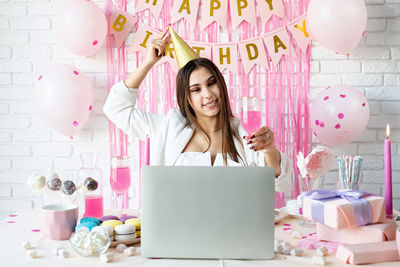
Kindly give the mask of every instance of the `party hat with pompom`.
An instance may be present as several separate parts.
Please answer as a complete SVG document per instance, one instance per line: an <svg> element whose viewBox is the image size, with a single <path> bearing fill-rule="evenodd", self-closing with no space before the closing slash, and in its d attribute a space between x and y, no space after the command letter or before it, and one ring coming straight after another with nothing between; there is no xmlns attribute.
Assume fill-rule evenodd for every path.
<svg viewBox="0 0 400 267"><path fill-rule="evenodd" d="M171 28L173 27L169 27L169 31L174 48L176 59L178 66L179 70L180 69L185 66L188 62L192 60L200 57L176 32Z"/></svg>

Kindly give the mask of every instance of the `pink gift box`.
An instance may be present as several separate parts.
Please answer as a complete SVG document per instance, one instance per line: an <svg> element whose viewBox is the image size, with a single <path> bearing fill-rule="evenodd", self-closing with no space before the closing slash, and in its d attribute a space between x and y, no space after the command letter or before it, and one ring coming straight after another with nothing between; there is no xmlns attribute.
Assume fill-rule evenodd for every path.
<svg viewBox="0 0 400 267"><path fill-rule="evenodd" d="M334 242L345 244L350 244L369 243L396 240L396 223L392 220L387 220L386 222L382 223L373 224L351 228L341 229L338 230L317 222L317 235L319 240Z"/></svg>
<svg viewBox="0 0 400 267"><path fill-rule="evenodd" d="M354 244L340 245L337 250L336 257L339 261L346 263L353 264L368 264L381 262L396 261L400 260L397 249L396 241L388 241L384 242L370 243L358 244Z"/></svg>
<svg viewBox="0 0 400 267"><path fill-rule="evenodd" d="M354 210L351 202L345 199L341 198L334 198L327 201L323 202L323 212L324 224L333 228L337 229L352 228L357 226ZM367 196L362 198L368 201L371 211L371 219L370 223L384 222L385 220L384 198L377 196ZM303 207L302 209L304 218L308 219L313 220L312 211L312 203L320 200L314 200L304 195L303 200Z"/></svg>

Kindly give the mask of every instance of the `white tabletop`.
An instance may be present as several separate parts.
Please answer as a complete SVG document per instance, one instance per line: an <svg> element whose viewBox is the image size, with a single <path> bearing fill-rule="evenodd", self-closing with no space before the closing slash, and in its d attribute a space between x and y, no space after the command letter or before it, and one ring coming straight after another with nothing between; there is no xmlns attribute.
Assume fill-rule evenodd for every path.
<svg viewBox="0 0 400 267"><path fill-rule="evenodd" d="M156 266L177 267L181 266L198 267L233 267L282 266L286 267L297 266L313 266L310 259L316 254L315 250L306 250L303 256L298 257L276 254L274 259L270 260L203 260L161 259L148 259L140 256L140 244L133 245L138 249L135 256L130 257L116 251L115 248L109 248L108 252L114 252L114 260L110 263L102 263L98 257L90 258L82 257L74 252L67 241L56 241L43 239L40 231L36 232L31 230L40 229L40 210L24 210L8 217L4 220L0 222L0 265L6 267L29 266L52 267L71 266L75 267L80 266ZM300 227L298 219L290 218L281 223L276 225L275 231L276 239L285 240L289 242L294 246L298 244L298 239L292 239L289 231L283 229L289 227L282 224L290 224L292 229L301 232L305 235L315 231L316 229ZM26 252L22 247L23 241L28 241L34 246L38 252L39 258L33 259L26 256ZM54 255L53 250L58 247L63 247L72 254L70 258L64 258ZM335 255L330 255L326 257L328 266L347 266L336 260ZM399 262L385 262L387 263L374 264L374 266L398 266Z"/></svg>

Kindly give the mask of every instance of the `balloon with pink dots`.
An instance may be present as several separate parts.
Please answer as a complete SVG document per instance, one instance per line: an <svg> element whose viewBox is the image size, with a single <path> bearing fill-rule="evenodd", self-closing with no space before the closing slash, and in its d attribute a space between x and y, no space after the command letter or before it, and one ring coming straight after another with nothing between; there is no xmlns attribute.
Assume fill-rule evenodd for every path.
<svg viewBox="0 0 400 267"><path fill-rule="evenodd" d="M68 137L73 136L79 132L83 127L92 111L93 99L93 94L90 82L80 70L70 65L64 64L52 64L43 69L38 75L33 84L33 101L36 112L47 125L56 131Z"/></svg>
<svg viewBox="0 0 400 267"><path fill-rule="evenodd" d="M352 142L359 137L367 125L369 118L369 107L367 99L359 89L346 85L337 85L333 86L329 86L324 90L321 91L311 103L310 114L310 126L314 135L318 138L320 142L330 147L334 147Z"/></svg>

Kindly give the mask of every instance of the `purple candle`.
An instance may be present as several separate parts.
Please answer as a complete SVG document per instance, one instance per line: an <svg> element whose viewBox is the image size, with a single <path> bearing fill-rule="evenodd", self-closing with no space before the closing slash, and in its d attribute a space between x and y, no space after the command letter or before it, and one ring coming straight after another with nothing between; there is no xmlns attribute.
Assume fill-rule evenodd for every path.
<svg viewBox="0 0 400 267"><path fill-rule="evenodd" d="M390 129L389 124L387 124L386 133L386 138L384 144L384 165L385 181L384 179L385 187L385 202L386 214L387 218L391 219L393 217L392 206L392 178L391 157L391 140L389 139L390 135Z"/></svg>

